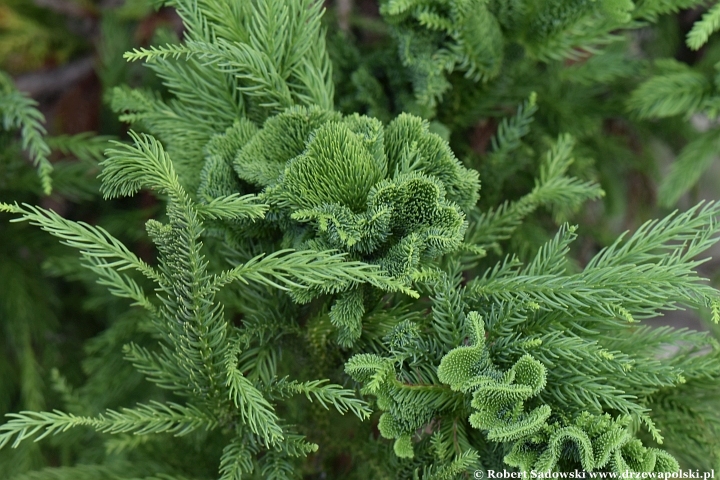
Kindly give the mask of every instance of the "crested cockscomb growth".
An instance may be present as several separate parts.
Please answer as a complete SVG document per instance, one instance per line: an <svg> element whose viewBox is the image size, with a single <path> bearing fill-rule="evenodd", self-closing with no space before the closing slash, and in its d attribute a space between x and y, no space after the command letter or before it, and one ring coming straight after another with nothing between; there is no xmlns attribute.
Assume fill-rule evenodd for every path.
<svg viewBox="0 0 720 480"><path fill-rule="evenodd" d="M410 115L402 115L384 127L377 119L356 115L346 117L314 107L293 107L267 120L236 154L232 165L241 180L264 188L258 198L270 206L268 218L275 220L285 235L284 243L295 248L334 249L348 253L349 257L377 265L391 276L409 284L442 255L458 250L462 243L466 227L465 213L477 203L479 184L477 173L462 166L444 140L430 131L427 122ZM340 328L340 342L348 347L360 336L365 294L360 286L342 292L330 311L332 321ZM230 135L244 127L237 123L237 128Z"/></svg>

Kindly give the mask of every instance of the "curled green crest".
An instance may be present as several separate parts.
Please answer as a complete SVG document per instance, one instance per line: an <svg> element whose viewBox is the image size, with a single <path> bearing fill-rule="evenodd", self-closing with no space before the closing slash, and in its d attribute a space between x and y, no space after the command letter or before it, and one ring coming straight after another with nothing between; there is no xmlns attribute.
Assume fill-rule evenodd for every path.
<svg viewBox="0 0 720 480"><path fill-rule="evenodd" d="M263 189L259 197L271 207L268 218L277 220L287 244L294 247L321 250L332 249L347 253L351 258L377 265L390 275L409 285L433 259L458 249L462 243L467 224L464 213L477 203L479 184L477 172L466 168L455 157L446 141L429 131L429 123L415 116L402 114L385 127L379 120L357 114L345 117L319 108L295 106L269 119L236 153L232 164L240 180ZM354 287L339 296L330 313L331 319L340 330L340 343L350 345L360 336L363 298L363 290Z"/></svg>

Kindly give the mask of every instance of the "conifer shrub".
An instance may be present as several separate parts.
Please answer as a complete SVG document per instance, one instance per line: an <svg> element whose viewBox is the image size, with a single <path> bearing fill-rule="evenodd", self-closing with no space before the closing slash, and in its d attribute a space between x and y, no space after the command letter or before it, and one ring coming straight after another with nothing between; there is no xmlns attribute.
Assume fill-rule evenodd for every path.
<svg viewBox="0 0 720 480"><path fill-rule="evenodd" d="M158 90L119 85L110 94L112 107L131 128L127 141L112 141L99 165L99 190L108 201L151 191L164 208L145 223L146 243L127 245L101 226L66 218L50 208L8 199L0 207L14 224L27 221L78 252L85 274L105 290L88 292L89 308L108 312L108 327L86 343L83 370L53 371L49 399L8 415L0 430L1 454L20 462L36 455L48 465L14 479L477 478L489 470L672 473L683 467L706 470L720 467L720 347L713 333L653 326L651 319L673 309L692 308L720 322L720 293L695 271L717 240L720 204L709 201L646 223L614 240L596 239L597 252L581 262L573 249L583 229L601 228L588 222L568 223L591 200L613 211L622 200L615 182L644 156L655 169L650 146L673 128L686 143L660 189L662 203L672 205L695 184L714 153L716 126L697 135L689 128L688 115L715 116L715 76L702 62L689 66L642 42L642 32L660 36L669 15L695 1L595 1L382 0L376 18L355 17L357 39L338 31L315 0L168 0L185 23L184 39L131 50L125 59L146 64L162 85ZM20 145L37 166L44 192L51 192L54 175L38 112L3 76L0 106L5 130L19 130ZM715 6L689 31L688 46L698 50L719 25ZM608 135L608 125L625 125L625 134ZM56 265L54 270L78 276L75 267ZM719 47L710 41L705 56L711 59ZM363 42L363 31L381 38Z"/></svg>

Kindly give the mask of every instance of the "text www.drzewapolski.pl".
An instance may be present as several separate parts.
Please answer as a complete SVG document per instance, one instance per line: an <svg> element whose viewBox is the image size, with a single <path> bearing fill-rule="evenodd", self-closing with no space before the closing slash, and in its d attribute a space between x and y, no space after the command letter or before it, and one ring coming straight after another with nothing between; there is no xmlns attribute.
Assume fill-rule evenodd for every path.
<svg viewBox="0 0 720 480"><path fill-rule="evenodd" d="M696 479L709 480L715 478L714 470L709 471L691 470L679 470L675 472L634 472L627 470L623 473L611 472L591 472L576 470L568 472L564 472L538 471L532 470L528 472L519 472L503 470L476 470L474 473L474 479L586 479L660 479L664 480L673 479Z"/></svg>

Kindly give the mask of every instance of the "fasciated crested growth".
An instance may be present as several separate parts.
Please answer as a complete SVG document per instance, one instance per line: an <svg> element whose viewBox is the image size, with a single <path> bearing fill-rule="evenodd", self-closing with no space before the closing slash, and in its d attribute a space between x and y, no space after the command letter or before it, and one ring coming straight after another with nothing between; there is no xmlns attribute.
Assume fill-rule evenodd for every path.
<svg viewBox="0 0 720 480"><path fill-rule="evenodd" d="M259 198L270 205L269 219L276 219L285 236L285 242L295 248L334 249L379 266L390 275L409 285L433 259L458 249L462 243L466 227L465 212L473 207L478 198L479 181L477 173L462 166L443 139L429 131L428 123L419 118L404 113L385 127L378 120L356 114L347 117L315 107L295 106L271 118L236 153L233 165L240 180L263 188ZM359 315L351 323L344 312L362 312L362 308L345 308L350 304L362 307L362 291L345 293L332 308L331 317L351 331L341 336L348 345L360 334ZM241 136L242 124L237 124L227 135Z"/></svg>
<svg viewBox="0 0 720 480"><path fill-rule="evenodd" d="M412 269L401 268L385 259L398 255L399 245L413 244L413 255L433 258L457 248L463 238L465 212L477 202L479 185L477 173L463 167L443 140L429 131L426 122L410 115L402 115L385 127L378 120L357 115L342 118L337 114L316 108L294 107L267 121L262 129L238 152L234 162L235 171L242 180L265 188L260 196L271 205L275 213L309 225L314 231L313 241L372 259L395 271L410 276Z"/></svg>

